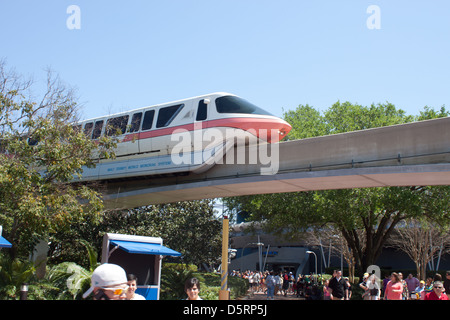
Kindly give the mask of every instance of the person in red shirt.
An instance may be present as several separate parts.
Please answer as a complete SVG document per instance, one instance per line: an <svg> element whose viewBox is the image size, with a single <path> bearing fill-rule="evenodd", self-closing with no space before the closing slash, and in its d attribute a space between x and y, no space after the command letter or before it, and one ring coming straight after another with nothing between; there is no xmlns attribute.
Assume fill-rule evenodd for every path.
<svg viewBox="0 0 450 320"><path fill-rule="evenodd" d="M443 283L439 281L435 281L433 285L433 291L426 294L424 300L448 300L448 299L447 295L443 293L444 290Z"/></svg>
<svg viewBox="0 0 450 320"><path fill-rule="evenodd" d="M391 275L391 280L387 283L385 291L384 298L386 300L402 300L403 286L400 277L397 273L393 272Z"/></svg>

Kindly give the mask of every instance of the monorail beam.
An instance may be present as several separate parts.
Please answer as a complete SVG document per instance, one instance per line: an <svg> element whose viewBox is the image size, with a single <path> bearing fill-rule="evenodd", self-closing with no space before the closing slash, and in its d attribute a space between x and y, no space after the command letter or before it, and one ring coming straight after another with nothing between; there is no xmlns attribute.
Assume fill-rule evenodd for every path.
<svg viewBox="0 0 450 320"><path fill-rule="evenodd" d="M262 164L217 164L204 174L191 174L183 176L143 178L134 180L110 182L106 183L105 203L108 208L128 208L151 204L228 196L285 192L350 188L422 185L450 185L450 117L399 125L279 143L279 160L277 173L272 175L261 175ZM246 152L253 152L247 148Z"/></svg>

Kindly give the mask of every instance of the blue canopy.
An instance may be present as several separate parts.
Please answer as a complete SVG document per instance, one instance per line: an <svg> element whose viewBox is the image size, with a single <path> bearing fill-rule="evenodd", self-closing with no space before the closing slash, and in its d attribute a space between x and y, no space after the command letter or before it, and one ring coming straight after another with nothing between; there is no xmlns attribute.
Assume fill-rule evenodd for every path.
<svg viewBox="0 0 450 320"><path fill-rule="evenodd" d="M8 248L12 247L12 244L4 238L0 236L0 248Z"/></svg>
<svg viewBox="0 0 450 320"><path fill-rule="evenodd" d="M143 254L162 255L175 256L179 256L182 254L160 244L154 243L136 242L132 241L116 240L110 240L110 243L117 246L125 251L129 253Z"/></svg>

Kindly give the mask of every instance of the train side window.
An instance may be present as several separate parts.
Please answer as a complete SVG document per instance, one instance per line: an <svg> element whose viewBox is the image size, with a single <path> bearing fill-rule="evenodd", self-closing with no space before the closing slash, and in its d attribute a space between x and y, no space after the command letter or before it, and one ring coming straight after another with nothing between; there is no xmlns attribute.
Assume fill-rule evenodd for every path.
<svg viewBox="0 0 450 320"><path fill-rule="evenodd" d="M91 136L93 127L93 122L88 122L90 123L86 123L84 127L84 134L89 137Z"/></svg>
<svg viewBox="0 0 450 320"><path fill-rule="evenodd" d="M156 127L159 128L163 127L167 127L175 118L184 106L184 104L180 104L182 105L178 105L161 108L159 111L158 116Z"/></svg>
<svg viewBox="0 0 450 320"><path fill-rule="evenodd" d="M136 132L140 130L140 126L142 118L142 112L137 113L133 114L129 131L131 133Z"/></svg>
<svg viewBox="0 0 450 320"><path fill-rule="evenodd" d="M101 121L96 121L94 127L92 137L92 139L98 139L100 137L102 130L103 124L103 120L99 120Z"/></svg>
<svg viewBox="0 0 450 320"><path fill-rule="evenodd" d="M153 119L154 119L155 110L148 110L150 111L146 111L144 117L142 126L142 130L148 130L152 128Z"/></svg>
<svg viewBox="0 0 450 320"><path fill-rule="evenodd" d="M204 99L203 99L199 101L198 109L197 112L196 121L202 121L207 119L207 104L206 104Z"/></svg>
<svg viewBox="0 0 450 320"><path fill-rule="evenodd" d="M126 116L122 116L108 119L107 121L106 130L106 134L107 136L111 136L116 134L120 135L125 133L128 122L129 117L127 114Z"/></svg>

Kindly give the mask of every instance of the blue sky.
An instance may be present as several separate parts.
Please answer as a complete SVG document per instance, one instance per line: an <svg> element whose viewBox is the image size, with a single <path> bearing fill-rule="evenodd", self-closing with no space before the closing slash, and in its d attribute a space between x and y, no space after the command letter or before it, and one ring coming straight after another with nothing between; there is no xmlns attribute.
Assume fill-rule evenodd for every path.
<svg viewBox="0 0 450 320"><path fill-rule="evenodd" d="M309 104L324 111L338 100L367 105L389 101L410 114L416 114L426 105L437 109L444 105L450 108L449 74L450 66L450 0L417 1L337 0L332 1L272 0L244 0L86 1L76 0L0 1L0 58L5 58L9 66L24 75L32 75L39 82L45 79L45 68L50 67L67 83L76 87L83 106L83 119L218 91L230 92L241 96L280 117L283 111L296 108L300 104ZM69 30L65 21L71 16L66 11L71 4L80 7L80 29ZM380 10L380 29L369 29L365 22L371 17L366 8L375 4Z"/></svg>

